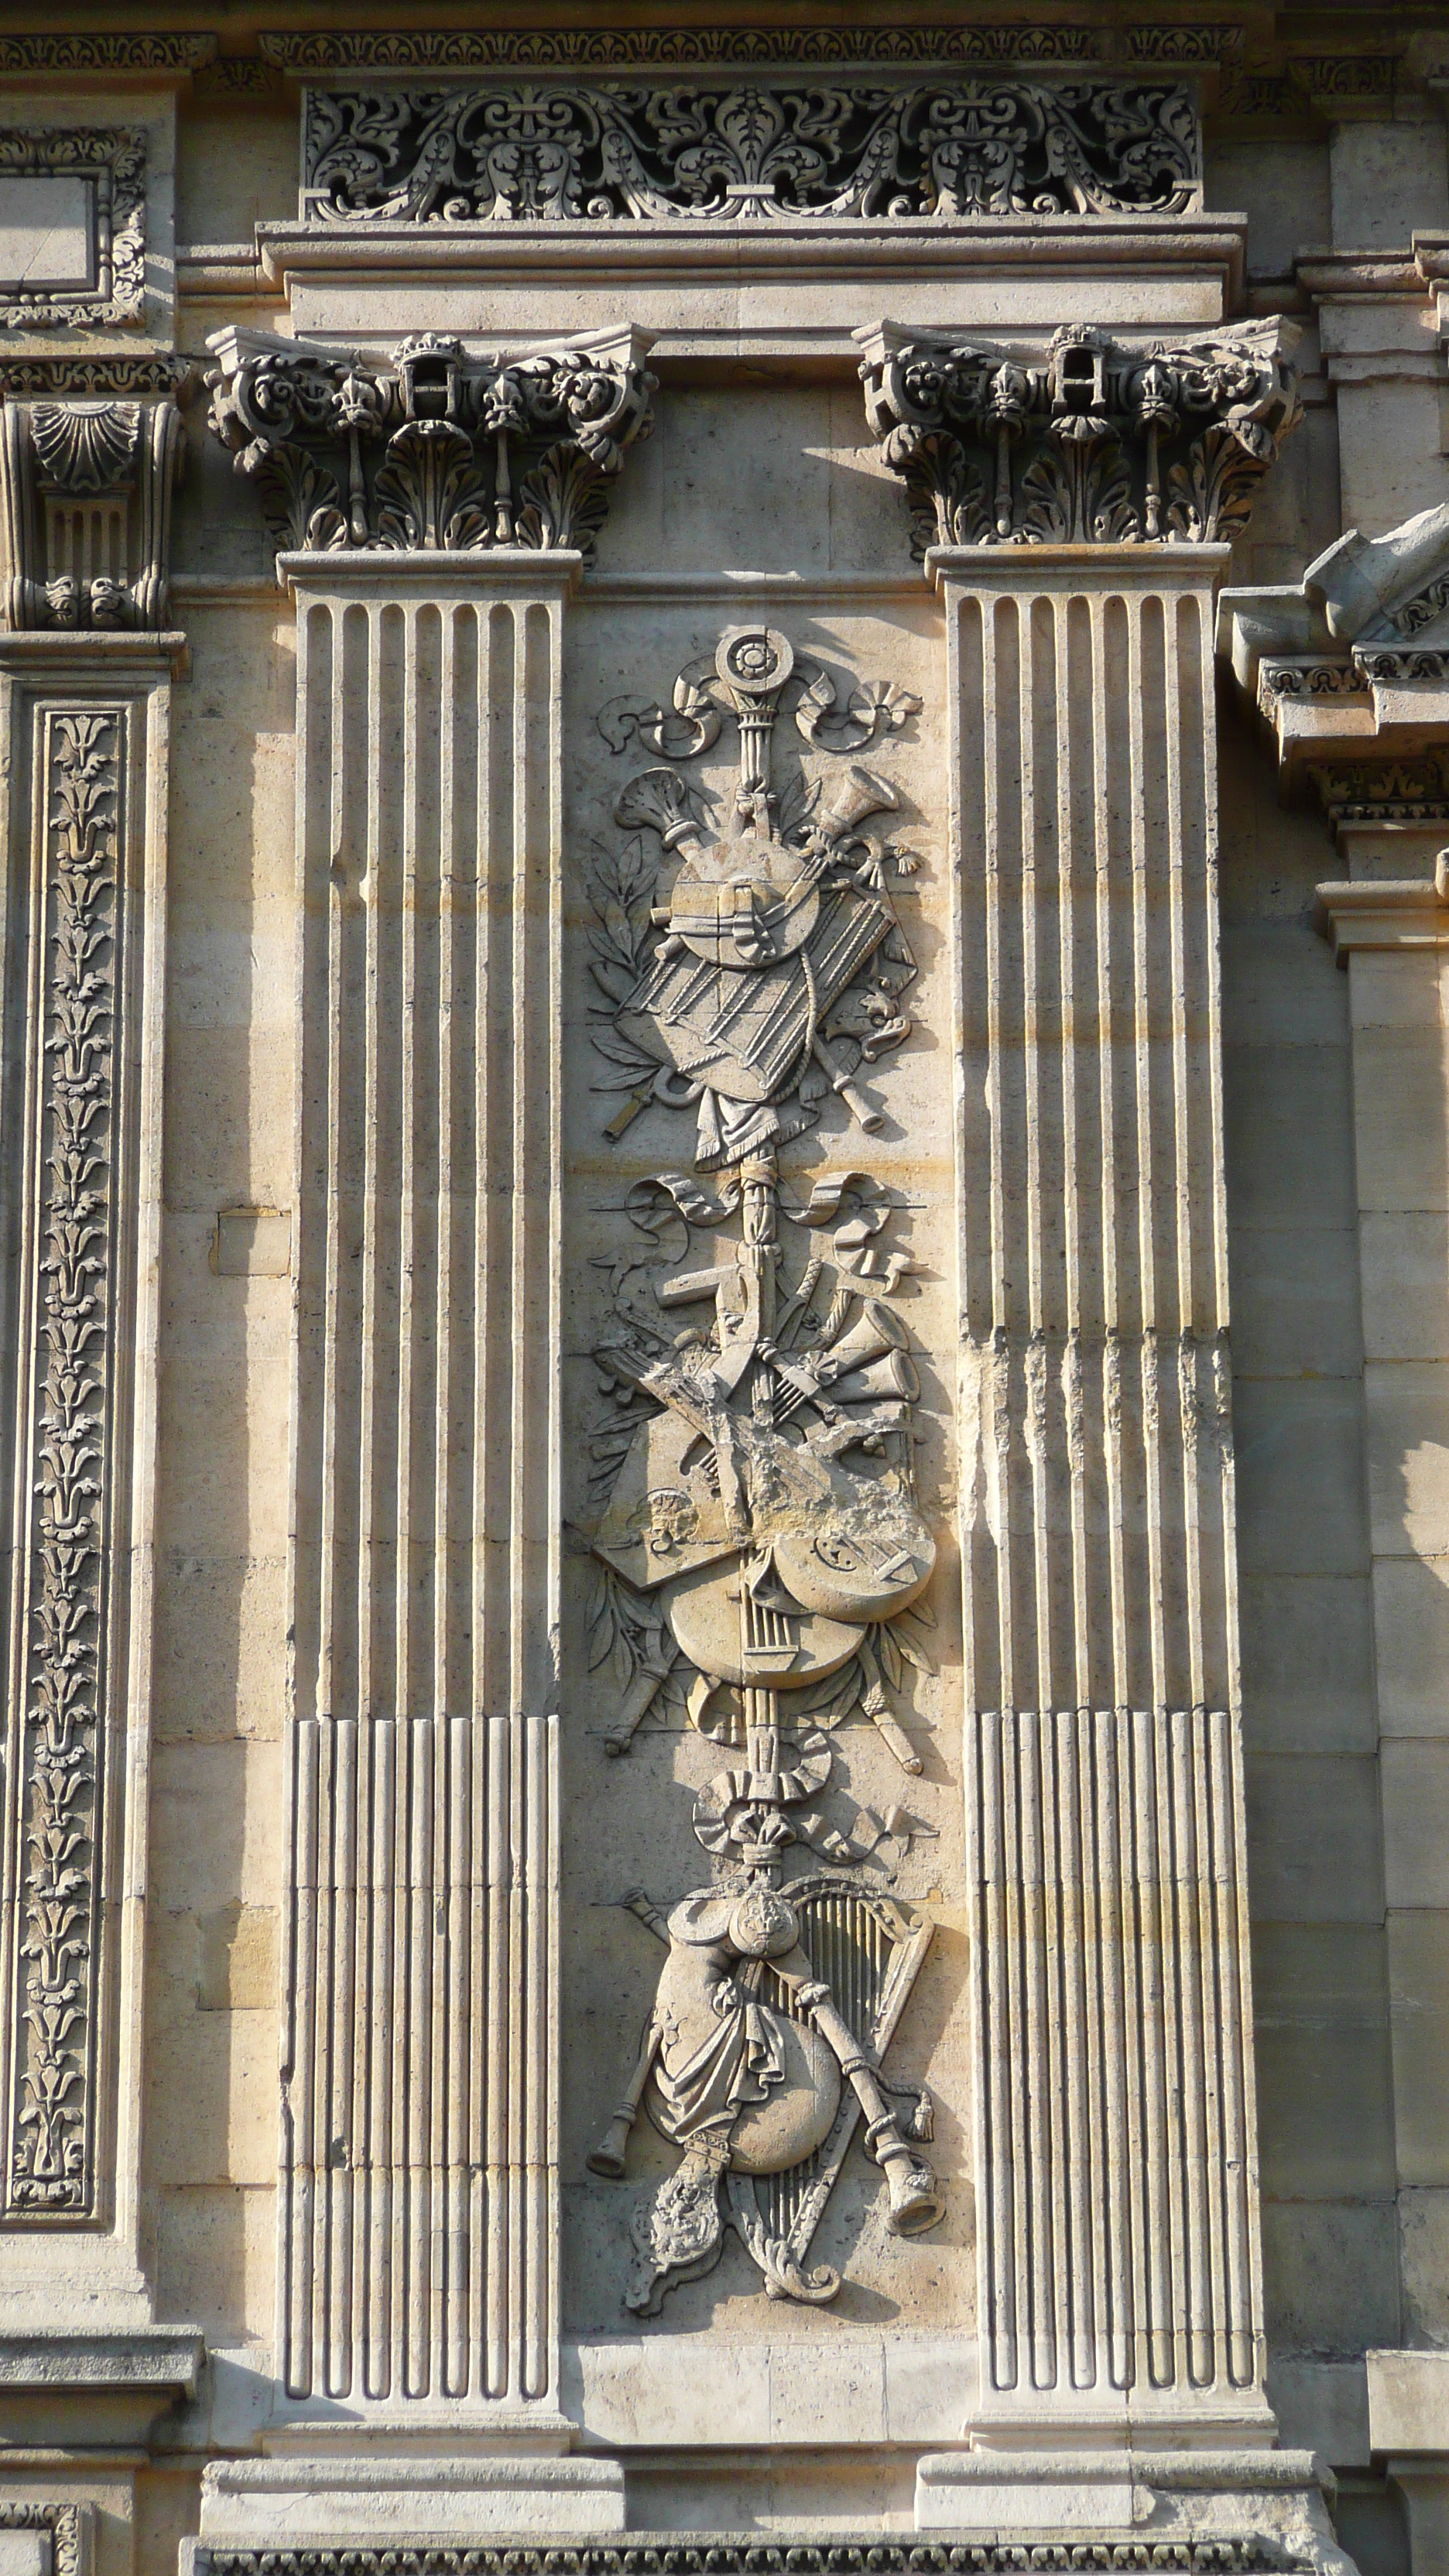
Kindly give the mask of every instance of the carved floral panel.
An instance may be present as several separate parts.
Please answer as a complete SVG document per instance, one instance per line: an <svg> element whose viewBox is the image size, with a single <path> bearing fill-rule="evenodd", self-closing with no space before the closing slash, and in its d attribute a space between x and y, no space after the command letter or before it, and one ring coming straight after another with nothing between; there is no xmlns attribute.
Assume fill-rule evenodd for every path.
<svg viewBox="0 0 1449 2576"><path fill-rule="evenodd" d="M951 221L989 216L1177 213L1200 204L1200 136L1195 104L1183 88L1133 82L1046 83L1006 75L893 85L843 80L801 88L762 80L704 84L495 82L471 88L316 88L306 92L302 216L314 223L412 223L917 218Z"/></svg>

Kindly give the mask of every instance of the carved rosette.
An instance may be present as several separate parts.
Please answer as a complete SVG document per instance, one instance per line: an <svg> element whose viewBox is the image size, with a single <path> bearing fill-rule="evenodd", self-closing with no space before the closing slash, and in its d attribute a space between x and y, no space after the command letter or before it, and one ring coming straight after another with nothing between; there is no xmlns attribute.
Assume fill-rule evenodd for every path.
<svg viewBox="0 0 1449 2576"><path fill-rule="evenodd" d="M580 341L575 347L494 361L471 357L459 341L427 333L405 342L385 367L252 334L223 333L212 342L221 363L212 378L211 427L241 472L253 478L277 552L344 550L478 552L497 547L592 549L628 446L649 434L653 378L642 364L647 341L629 330Z"/></svg>
<svg viewBox="0 0 1449 2576"><path fill-rule="evenodd" d="M1297 330L1276 320L1230 328L1175 347L1127 345L1092 327L1063 325L1040 361L948 337L899 338L888 330L869 336L861 368L868 420L888 466L905 480L912 507L914 551L990 543L1113 544L1159 541L1198 544L1234 539L1246 525L1256 485L1301 415L1294 373L1287 361Z"/></svg>
<svg viewBox="0 0 1449 2576"><path fill-rule="evenodd" d="M158 630L166 623L172 500L186 452L178 401L186 376L185 366L166 358L108 359L77 358L18 361L0 372L0 528L5 556L0 618L13 630Z"/></svg>
<svg viewBox="0 0 1449 2576"><path fill-rule="evenodd" d="M955 220L1024 214L1177 213L1201 204L1200 127L1192 98L1182 87L1102 81L1056 85L998 75L889 84L840 78L803 88L765 80L670 84L503 82L443 93L404 87L307 91L304 127L303 219L316 223L601 222L887 219Z"/></svg>
<svg viewBox="0 0 1449 2576"><path fill-rule="evenodd" d="M118 927L117 833L125 714L122 708L45 709L38 748L46 822L38 923L43 944L39 1021L32 1043L29 1488L12 1758L17 1763L21 1882L4 2187L7 2218L76 2219L96 2212L96 2061L100 1960L101 1725L107 1616L104 1529L112 1355L114 1017Z"/></svg>

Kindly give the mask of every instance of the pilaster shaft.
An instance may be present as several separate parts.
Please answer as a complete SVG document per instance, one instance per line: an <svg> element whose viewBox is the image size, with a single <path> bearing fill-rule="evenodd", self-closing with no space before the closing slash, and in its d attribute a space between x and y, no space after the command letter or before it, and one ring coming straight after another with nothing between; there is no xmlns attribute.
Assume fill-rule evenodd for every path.
<svg viewBox="0 0 1449 2576"><path fill-rule="evenodd" d="M290 1926L283 2084L282 2375L291 2395L541 2401L556 2383L555 1730L559 1544L560 651L574 552L285 557L299 612L299 882L298 1313L294 1404Z"/></svg>
<svg viewBox="0 0 1449 2576"><path fill-rule="evenodd" d="M1153 2411L1158 2419L1260 2415L1261 2349L1238 1696L1216 912L1211 589L1221 549L972 548L932 555L949 636L961 1068L957 1176L962 1217L962 1526L979 2072L976 2138L984 2413Z"/></svg>

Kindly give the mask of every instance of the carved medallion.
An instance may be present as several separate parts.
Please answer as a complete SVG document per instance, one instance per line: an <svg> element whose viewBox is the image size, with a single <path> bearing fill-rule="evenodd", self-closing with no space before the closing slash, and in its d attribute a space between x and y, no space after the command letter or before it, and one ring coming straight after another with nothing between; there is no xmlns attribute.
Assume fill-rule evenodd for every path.
<svg viewBox="0 0 1449 2576"><path fill-rule="evenodd" d="M834 2271L806 2269L810 2242L859 2120L886 2177L891 2228L909 2234L935 2224L943 2203L919 2144L931 2135L930 2099L911 2087L903 2109L880 2064L931 1938L929 1926L861 1871L892 1864L926 1827L903 1811L856 1809L846 1831L820 1808L837 1768L830 1735L847 1718L870 1720L907 1774L922 1767L885 1687L922 1664L936 1542L915 1498L912 1413L920 1388L903 1313L912 1263L888 1242L895 1209L869 1172L825 1172L804 1195L781 1177L780 1149L812 1126L832 1089L868 1138L883 1112L857 1077L911 1034L901 1003L915 975L888 883L915 863L880 835L898 792L852 755L881 743L920 707L896 687L855 687L842 707L834 680L772 627L744 625L678 675L670 709L611 701L599 726L616 751L638 742L665 762L632 776L615 801L616 820L639 837L595 872L598 1088L627 1095L605 1131L618 1138L651 1101L691 1116L694 1170L653 1174L630 1193L640 1252L618 1264L613 1316L594 1353L611 1414L597 1441L595 1667L610 1659L622 1687L607 1750L621 1755L661 1694L732 1758L696 1796L692 1826L716 1877L664 1909L631 1900L667 1947L653 2009L626 2097L589 2165L618 2179L639 2106L681 2151L680 2166L636 2218L629 2306L653 2314L668 2286L711 2269L732 2224L774 2295L823 2302L840 2287ZM687 772L734 724L739 778L718 831ZM843 760L838 776L776 783L771 749L787 712L803 742Z"/></svg>

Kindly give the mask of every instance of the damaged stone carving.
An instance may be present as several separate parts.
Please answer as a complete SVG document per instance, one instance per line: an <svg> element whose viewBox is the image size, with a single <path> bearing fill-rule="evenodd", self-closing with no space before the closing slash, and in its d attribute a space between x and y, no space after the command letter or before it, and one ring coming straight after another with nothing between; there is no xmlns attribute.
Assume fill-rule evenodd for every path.
<svg viewBox="0 0 1449 2576"><path fill-rule="evenodd" d="M649 434L653 379L642 363L648 340L628 328L505 361L469 357L460 341L428 332L403 342L387 366L250 332L223 331L209 343L221 362L211 378L211 427L242 473L253 477L277 551L398 550L478 551L494 547L590 548L607 511L608 488L630 443Z"/></svg>
<svg viewBox="0 0 1449 2576"><path fill-rule="evenodd" d="M800 89L757 80L730 84L492 83L465 91L406 88L307 92L302 217L309 222L645 221L795 218L967 218L1018 214L1175 213L1200 204L1200 138L1194 103L1183 88L1100 82L1056 86L1018 78L958 79L894 87L845 80Z"/></svg>
<svg viewBox="0 0 1449 2576"><path fill-rule="evenodd" d="M1254 490L1302 413L1288 355L1299 333L1278 319L1226 328L1177 347L1127 345L1088 325L1065 325L1055 333L1041 362L1024 364L1016 353L943 337L908 337L889 328L863 336L866 411L886 462L905 481L912 507L914 550L1001 542L1109 544L1161 541L1199 544L1234 538L1247 522Z"/></svg>
<svg viewBox="0 0 1449 2576"><path fill-rule="evenodd" d="M937 1551L915 1496L912 1413L920 1386L901 1309L913 1265L887 1243L895 1208L867 1172L826 1171L804 1196L781 1182L780 1149L812 1126L832 1089L868 1138L883 1114L858 1076L911 1034L902 1002L915 973L887 883L915 865L879 829L900 802L891 783L852 758L907 723L920 701L891 685L857 685L843 705L833 679L774 629L747 624L679 674L669 709L610 701L599 727L617 752L636 742L663 758L622 787L614 819L636 837L595 871L598 1089L623 1097L605 1132L617 1139L651 1100L694 1118L694 1170L652 1174L630 1192L638 1245L614 1269L612 1318L594 1353L611 1415L595 1441L593 1667L609 1664L621 1696L607 1750L619 1756L660 1694L732 1758L696 1797L692 1830L715 1864L714 1880L663 1909L629 1900L668 1950L629 2090L589 2165L618 2179L639 2105L683 2153L679 2167L635 2218L630 2308L654 2314L667 2287L710 2270L732 2223L775 2297L824 2302L840 2288L833 2269L807 2269L808 2248L858 2122L887 2182L890 2226L903 2235L934 2226L943 2202L920 2146L932 2134L929 2096L890 2084L880 2065L930 1941L930 1925L858 1873L869 1858L889 1873L922 1824L899 1807L834 1823L818 1809L836 1766L830 1736L847 1717L869 1718L907 1775L922 1765L888 1698L912 1663L928 1670L926 1593ZM686 769L733 723L739 736L739 783L718 834ZM774 782L771 743L787 703L801 741L848 764L839 775ZM792 1847L828 1865L785 1880Z"/></svg>

